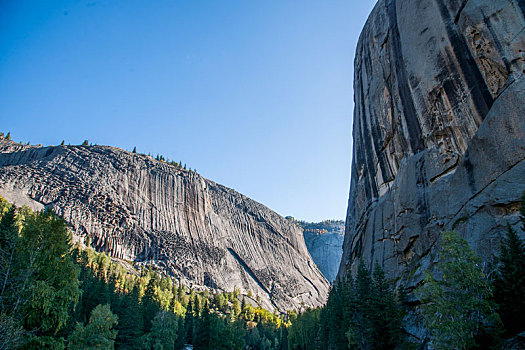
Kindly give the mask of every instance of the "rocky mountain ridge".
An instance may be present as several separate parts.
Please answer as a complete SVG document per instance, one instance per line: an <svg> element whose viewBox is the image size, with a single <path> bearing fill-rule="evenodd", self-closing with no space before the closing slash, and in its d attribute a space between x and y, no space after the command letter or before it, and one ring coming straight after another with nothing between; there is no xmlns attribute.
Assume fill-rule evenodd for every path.
<svg viewBox="0 0 525 350"><path fill-rule="evenodd" d="M364 27L356 50L354 86L355 101L351 182L342 259L338 276L342 278L355 271L359 260L363 259L370 266L377 262L382 265L388 277L409 292L412 305L417 305L418 299L410 293L422 281L423 271L436 264L440 231L454 230L467 240L487 264L499 249L500 236L508 223L517 225L520 198L525 188L525 30L525 8L522 1L510 0L379 0ZM414 337L422 339L421 328L415 327L410 331Z"/></svg>
<svg viewBox="0 0 525 350"><path fill-rule="evenodd" d="M0 195L19 205L26 204L36 209L45 208L51 209L70 223L75 238L84 242L89 237L93 247L113 257L144 264L152 264L190 286L201 286L224 290L239 288L245 293L249 290L260 296L263 306L282 310L300 307L302 303L308 306L319 306L325 302L329 285L310 257L299 228L266 207L233 190L204 178L197 173L178 168L145 155L135 154L110 146L60 146L40 147L18 144L0 137Z"/></svg>

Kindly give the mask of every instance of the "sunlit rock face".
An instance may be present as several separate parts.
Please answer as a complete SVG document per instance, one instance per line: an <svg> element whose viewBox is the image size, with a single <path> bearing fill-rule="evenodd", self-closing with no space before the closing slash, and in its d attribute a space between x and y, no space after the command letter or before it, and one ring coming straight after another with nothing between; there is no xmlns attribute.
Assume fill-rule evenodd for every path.
<svg viewBox="0 0 525 350"><path fill-rule="evenodd" d="M382 265L390 278L410 291L421 281L423 268L429 267L436 259L435 243L443 230L455 230L464 237L484 260L488 261L499 246L499 236L505 229L506 223L517 224L520 197L525 188L525 6L522 0L379 0L361 33L355 59L354 98L353 155L350 192L343 255L338 276L342 277L354 271L360 258L371 266L376 262Z"/></svg>
<svg viewBox="0 0 525 350"><path fill-rule="evenodd" d="M230 291L237 287L245 293L249 290L260 296L264 306L282 310L300 307L301 303L312 306L320 306L326 299L329 286L309 255L299 228L266 207L230 189L204 178L195 172L183 170L145 155L135 154L108 146L69 146L47 147L22 146L0 137L0 194L19 204L30 204L51 209L68 221L76 238L83 242L90 236L91 244L99 251L104 251L116 258L143 263L152 263L188 285L203 286Z"/></svg>

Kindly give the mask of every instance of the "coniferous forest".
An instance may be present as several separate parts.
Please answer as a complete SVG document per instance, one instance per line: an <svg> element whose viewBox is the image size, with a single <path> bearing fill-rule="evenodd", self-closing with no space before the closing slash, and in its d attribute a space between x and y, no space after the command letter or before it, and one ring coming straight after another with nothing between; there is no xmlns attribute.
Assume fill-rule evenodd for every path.
<svg viewBox="0 0 525 350"><path fill-rule="evenodd" d="M211 293L207 290L195 291L152 269L142 269L139 274L131 272L105 254L73 244L66 222L49 211L34 213L26 207L18 208L1 199L0 204L0 274L0 349L26 348L75 349L182 349L188 343L196 349L409 349L417 348L403 333L403 318L406 312L403 290L393 291L378 263L371 272L362 261L354 278L350 276L333 287L324 308L290 311L285 314L269 311L247 302L239 290ZM499 349L503 339L516 335L524 324L525 306L525 245L510 224L501 246L501 253L489 278L479 259L466 242L454 232L442 233L439 270L442 276L438 281L427 270L424 284L415 291L421 299L419 312L429 331L428 338L436 349ZM521 219L525 230L525 195L522 202Z"/></svg>
<svg viewBox="0 0 525 350"><path fill-rule="evenodd" d="M142 269L139 274L131 272L105 254L73 244L66 222L49 211L34 213L26 207L17 208L0 199L1 292L0 297L0 348L103 349L182 349L188 343L196 349L410 349L417 347L403 333L403 320L406 310L402 291L394 292L378 263L371 272L361 261L354 279L350 276L333 287L325 307L281 314L247 303L238 290L212 293L190 289L170 278L151 269ZM524 323L525 305L523 301L525 290L525 247L514 229L509 225L491 278L484 270L479 259L465 241L453 232L443 232L440 271L443 277L437 281L430 272L426 273L425 282L416 292L421 299L420 314L429 331L428 339L436 349L499 349L503 339L514 336ZM521 219L525 230L525 195L521 211Z"/></svg>
<svg viewBox="0 0 525 350"><path fill-rule="evenodd" d="M425 271L425 281L414 291L419 299L417 308L421 323L429 330L423 344L431 343L434 349L501 349L504 341L522 332L525 321L525 244L509 224L506 233L501 239L501 252L491 266L485 266L466 241L453 232L442 232L437 272ZM348 276L332 288L325 308L306 311L300 314L288 330L288 344L291 349L418 349L422 340L415 341L406 336L404 318L407 312L407 305L414 303L408 300L403 288L393 291L378 263L371 272L362 261L354 278ZM525 232L525 193L521 205L521 229Z"/></svg>
<svg viewBox="0 0 525 350"><path fill-rule="evenodd" d="M213 293L190 289L151 269L144 269L138 274L130 273L119 263L113 261L105 254L72 244L68 227L64 220L47 211L34 213L27 208L16 208L1 198L0 207L1 290L0 295L0 349L24 348L29 349L49 348L54 349L180 349L191 343L195 349L240 349L245 348L274 349L287 347L287 330L296 316L294 312L283 314L274 313L245 301L239 290Z"/></svg>

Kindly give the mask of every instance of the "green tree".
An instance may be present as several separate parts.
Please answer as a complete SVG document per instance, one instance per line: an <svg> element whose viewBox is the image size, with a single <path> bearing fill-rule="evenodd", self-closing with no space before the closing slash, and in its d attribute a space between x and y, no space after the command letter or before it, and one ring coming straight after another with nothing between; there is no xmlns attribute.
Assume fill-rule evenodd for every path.
<svg viewBox="0 0 525 350"><path fill-rule="evenodd" d="M204 349L202 350L212 349L212 339L211 318L210 311L207 305L203 308L202 314L197 323L197 324L193 341L194 349L197 350Z"/></svg>
<svg viewBox="0 0 525 350"><path fill-rule="evenodd" d="M183 349L186 339L186 331L184 321L185 320L181 317L178 318L177 334L176 343L175 341L174 349Z"/></svg>
<svg viewBox="0 0 525 350"><path fill-rule="evenodd" d="M387 350L392 349L401 342L402 313L388 282L385 278L385 274L380 265L376 262L373 274L373 280L370 300L372 332L372 348L379 350Z"/></svg>
<svg viewBox="0 0 525 350"><path fill-rule="evenodd" d="M98 305L92 312L88 324L84 326L80 323L77 324L75 329L69 338L69 347L73 349L114 349L114 344L117 334L117 330L112 329L118 324L118 317L111 312L110 306L106 304L107 305Z"/></svg>
<svg viewBox="0 0 525 350"><path fill-rule="evenodd" d="M65 144L65 140L61 140L63 141L59 144L62 146Z"/></svg>
<svg viewBox="0 0 525 350"><path fill-rule="evenodd" d="M8 132L5 138L7 139L5 140L11 140L11 136L10 132Z"/></svg>
<svg viewBox="0 0 525 350"><path fill-rule="evenodd" d="M312 350L318 348L317 340L318 328L320 313L320 309L307 309L306 311L299 315L290 330L288 337L288 350L297 349Z"/></svg>
<svg viewBox="0 0 525 350"><path fill-rule="evenodd" d="M118 328L119 332L116 341L117 346L120 347L130 349L140 349L142 346L143 325L144 325L142 305L139 302L139 286L134 285L130 293L122 295L122 301L120 307L119 320Z"/></svg>
<svg viewBox="0 0 525 350"><path fill-rule="evenodd" d="M2 208L3 215L0 222L0 313L7 313L11 312L15 305L13 298L15 297L14 291L18 289L17 286L15 264L16 260L15 249L18 242L18 228L16 216L16 208L13 206L9 206L4 214L4 209Z"/></svg>
<svg viewBox="0 0 525 350"><path fill-rule="evenodd" d="M88 140L87 139L83 141L85 142L82 143L82 146L88 146L89 144Z"/></svg>
<svg viewBox="0 0 525 350"><path fill-rule="evenodd" d="M509 224L506 235L502 242L500 255L497 262L499 262L494 281L494 298L499 307L499 312L505 328L506 335L510 337L515 335L523 330L525 323L525 245L516 232Z"/></svg>
<svg viewBox="0 0 525 350"><path fill-rule="evenodd" d="M372 294L372 280L369 270L361 259L358 269L354 287L353 305L346 306L352 310L351 319L347 321L349 325L346 334L347 339L350 346L360 349L369 349L372 347L374 334L373 333L373 318L374 314Z"/></svg>
<svg viewBox="0 0 525 350"><path fill-rule="evenodd" d="M9 294L16 296L12 312L20 314L24 321L25 328L30 331L33 336L31 340L33 347L39 347L39 344L47 344L52 343L54 337L66 324L70 316L70 311L76 304L80 298L79 279L79 269L71 255L71 237L65 222L50 212L40 212L33 215L22 214L25 218L15 252L16 260L14 267L19 282L16 285L16 290L12 290Z"/></svg>
<svg viewBox="0 0 525 350"><path fill-rule="evenodd" d="M231 310L232 313L236 316L240 315L241 311L242 311L240 302L239 301L237 298L235 298L232 303Z"/></svg>
<svg viewBox="0 0 525 350"><path fill-rule="evenodd" d="M194 300L195 299L190 296L187 306L187 310L185 316L185 324L186 342L190 344L193 344L195 325L195 318L193 304L194 306Z"/></svg>
<svg viewBox="0 0 525 350"><path fill-rule="evenodd" d="M177 341L179 323L178 322L178 317L173 313L165 311L159 311L153 320L152 325L152 329L148 336L148 344L151 349L156 350L161 350L174 349Z"/></svg>
<svg viewBox="0 0 525 350"><path fill-rule="evenodd" d="M491 287L487 278L481 267L481 262L465 240L461 238L454 232L443 232L441 236L441 247L437 267L442 276L438 279L434 278L430 271L426 271L424 283L418 290L422 299L421 311L425 319L427 326L431 333L431 339L435 349L465 349L474 345L474 338L481 333L484 323L494 326L498 324L499 318L494 311L494 307L489 301L491 294Z"/></svg>
<svg viewBox="0 0 525 350"><path fill-rule="evenodd" d="M147 273L151 276L146 288L145 293L142 299L142 302L144 329L148 333L151 329L152 321L155 316L160 310L159 305L156 300L155 291L160 281L157 273L151 271Z"/></svg>
<svg viewBox="0 0 525 350"><path fill-rule="evenodd" d="M134 147L132 153L137 153L136 147Z"/></svg>

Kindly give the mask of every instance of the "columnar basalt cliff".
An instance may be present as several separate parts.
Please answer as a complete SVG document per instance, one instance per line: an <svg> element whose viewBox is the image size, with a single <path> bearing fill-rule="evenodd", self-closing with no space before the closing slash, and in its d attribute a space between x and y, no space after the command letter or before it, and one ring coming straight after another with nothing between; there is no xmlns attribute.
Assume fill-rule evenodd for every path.
<svg viewBox="0 0 525 350"><path fill-rule="evenodd" d="M525 188L525 7L523 1L513 0L379 0L365 26L358 43L355 64L355 103L353 137L354 142L350 192L345 239L339 277L354 271L360 258L371 265L377 262L384 267L388 276L411 291L421 280L423 268L430 267L436 258L437 241L442 230L457 230L487 262L499 248L499 238L507 223L516 224L520 198Z"/></svg>
<svg viewBox="0 0 525 350"><path fill-rule="evenodd" d="M46 207L61 215L70 223L75 237L84 242L89 236L92 246L116 258L145 263L152 263L188 285L203 286L230 291L239 287L245 294L249 290L260 296L264 306L283 310L301 306L302 301L305 305L318 306L324 303L330 286L313 262L306 248L300 229L268 208L232 190L207 179L194 172L184 170L144 155L134 154L108 146L69 146L47 147L22 146L0 137L0 194L19 205L26 204L36 209Z"/></svg>

